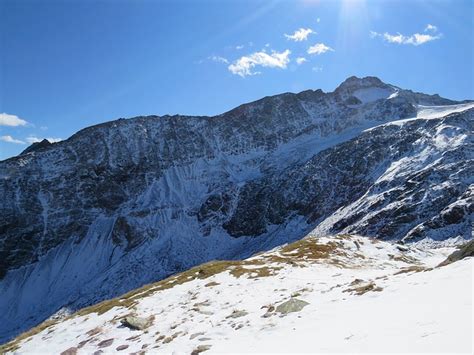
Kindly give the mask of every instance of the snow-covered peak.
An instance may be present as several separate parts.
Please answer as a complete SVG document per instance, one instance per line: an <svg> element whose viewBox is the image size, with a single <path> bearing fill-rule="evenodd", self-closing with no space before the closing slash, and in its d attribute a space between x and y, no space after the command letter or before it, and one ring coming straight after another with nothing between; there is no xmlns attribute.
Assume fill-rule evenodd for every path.
<svg viewBox="0 0 474 355"><path fill-rule="evenodd" d="M348 91L354 90L362 88L375 87L384 87L389 86L379 79L379 78L371 76L360 78L355 76L351 76L343 82L336 88L335 92L339 92Z"/></svg>
<svg viewBox="0 0 474 355"><path fill-rule="evenodd" d="M399 88L385 83L376 77L368 77L360 78L352 76L339 85L333 93L338 99L343 101L350 106L355 106L372 102L383 99L390 99L396 97L398 94Z"/></svg>

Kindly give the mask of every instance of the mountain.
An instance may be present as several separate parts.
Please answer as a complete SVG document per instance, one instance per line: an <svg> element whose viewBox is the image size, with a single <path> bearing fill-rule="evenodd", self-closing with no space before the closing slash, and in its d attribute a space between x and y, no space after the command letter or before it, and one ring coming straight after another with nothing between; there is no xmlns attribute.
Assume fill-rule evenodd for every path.
<svg viewBox="0 0 474 355"><path fill-rule="evenodd" d="M40 140L42 141L32 143L32 144L23 151L20 154L20 155L30 153L38 150L43 149L50 146L52 144L46 139Z"/></svg>
<svg viewBox="0 0 474 355"><path fill-rule="evenodd" d="M408 242L472 237L473 193L473 103L455 101L402 89L372 77L360 78L350 77L331 93L310 90L295 94L289 93L263 98L214 117L152 116L121 119L86 128L64 141L43 146L0 163L0 295L0 340L6 340L60 311L66 313L124 293L140 286L215 259L238 260L282 244L300 239L312 231L322 236L340 233L356 233L367 237Z"/></svg>
<svg viewBox="0 0 474 355"><path fill-rule="evenodd" d="M0 352L15 353L93 354L101 351L107 353L174 353L197 354L201 352L224 353L231 351L242 353L316 353L349 352L385 353L389 351L400 353L459 353L472 353L472 296L471 291L473 258L454 260L447 256L459 253L453 246L435 247L418 243L405 246L360 236L340 235L329 237L317 237L311 235L306 238L241 261L216 261L204 264L156 283L150 284L121 296L81 310L71 316L49 320L0 348ZM444 266L437 266L445 260L454 261Z"/></svg>

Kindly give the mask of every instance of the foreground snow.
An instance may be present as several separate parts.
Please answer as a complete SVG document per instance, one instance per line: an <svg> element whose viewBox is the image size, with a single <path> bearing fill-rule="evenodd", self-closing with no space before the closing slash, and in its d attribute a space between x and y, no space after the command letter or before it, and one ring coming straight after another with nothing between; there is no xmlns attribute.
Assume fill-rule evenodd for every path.
<svg viewBox="0 0 474 355"><path fill-rule="evenodd" d="M422 245L406 247L355 236L340 236L333 238L309 238L241 262L219 262L207 264L111 301L86 309L71 317L56 322L33 335L20 338L6 349L16 353L60 353L68 349L70 354L91 354L99 350L106 353L143 351L150 353L190 352L207 349L212 352L472 352L472 257L443 267L436 267L454 248ZM120 319L130 314L149 319L154 323L144 331L132 330L121 325ZM283 315L272 309L292 298L310 303L300 311Z"/></svg>

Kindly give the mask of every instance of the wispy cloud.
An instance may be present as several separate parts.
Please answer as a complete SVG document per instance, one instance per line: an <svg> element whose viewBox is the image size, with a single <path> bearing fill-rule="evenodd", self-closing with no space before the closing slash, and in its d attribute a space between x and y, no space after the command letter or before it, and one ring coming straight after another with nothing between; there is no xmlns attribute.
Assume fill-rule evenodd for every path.
<svg viewBox="0 0 474 355"><path fill-rule="evenodd" d="M304 57L299 57L297 58L296 59L296 63L299 65L304 64L302 63L307 62L307 59Z"/></svg>
<svg viewBox="0 0 474 355"><path fill-rule="evenodd" d="M60 138L49 137L45 138L41 138L36 136L30 136L26 138L26 141L31 144L38 142L40 142L44 139L47 139L50 143L54 143L64 140Z"/></svg>
<svg viewBox="0 0 474 355"><path fill-rule="evenodd" d="M230 62L225 58L221 56L217 56L213 55L215 56L211 56L207 58L209 59L216 62L227 64Z"/></svg>
<svg viewBox="0 0 474 355"><path fill-rule="evenodd" d="M323 71L323 67L321 66L314 66L313 68L312 66L312 71L315 72L321 72Z"/></svg>
<svg viewBox="0 0 474 355"><path fill-rule="evenodd" d="M26 144L25 142L20 140L16 139L9 135L3 135L5 136L0 136L0 141L7 142L7 143L20 144Z"/></svg>
<svg viewBox="0 0 474 355"><path fill-rule="evenodd" d="M28 122L18 117L18 116L5 113L0 113L0 126L8 126L13 127L20 126L24 126L28 124Z"/></svg>
<svg viewBox="0 0 474 355"><path fill-rule="evenodd" d="M301 28L297 30L291 35L285 34L284 35L288 40L292 40L293 41L298 42L306 40L310 34L315 33L312 29L308 28Z"/></svg>
<svg viewBox="0 0 474 355"><path fill-rule="evenodd" d="M316 19L317 24L318 23L320 23L320 21L321 21L319 17Z"/></svg>
<svg viewBox="0 0 474 355"><path fill-rule="evenodd" d="M244 45L239 45L235 46L236 51L237 50L240 50L244 48Z"/></svg>
<svg viewBox="0 0 474 355"><path fill-rule="evenodd" d="M229 71L233 73L242 77L259 74L261 73L257 71L253 71L254 68L258 66L264 67L286 69L288 64L290 61L289 54L290 56L291 51L287 49L286 51L280 52L273 51L269 54L263 51L253 53L247 56L243 56L228 66Z"/></svg>
<svg viewBox="0 0 474 355"><path fill-rule="evenodd" d="M371 38L382 38L385 42L397 44L410 45L418 46L441 38L441 34L434 35L425 33L415 33L411 35L404 35L400 33L394 34L386 33L379 33L371 30L369 34ZM429 32L436 33L438 30L436 26L428 24L424 31Z"/></svg>
<svg viewBox="0 0 474 355"><path fill-rule="evenodd" d="M437 32L438 30L437 26L430 24L428 24L425 28L424 32Z"/></svg>
<svg viewBox="0 0 474 355"><path fill-rule="evenodd" d="M323 43L318 43L314 45L309 47L307 51L308 54L314 54L319 55L325 53L329 51L333 51L335 50L328 46Z"/></svg>

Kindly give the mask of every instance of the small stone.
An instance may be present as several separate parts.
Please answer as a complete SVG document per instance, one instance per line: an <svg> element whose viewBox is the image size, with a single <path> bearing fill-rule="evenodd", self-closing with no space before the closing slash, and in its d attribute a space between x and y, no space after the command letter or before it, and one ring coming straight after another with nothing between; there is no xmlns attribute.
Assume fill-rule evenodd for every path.
<svg viewBox="0 0 474 355"><path fill-rule="evenodd" d="M77 347L77 348L81 348L90 341L92 340L92 338L88 338L90 339L87 339L83 341L79 342L78 346Z"/></svg>
<svg viewBox="0 0 474 355"><path fill-rule="evenodd" d="M197 355L210 349L211 347L211 345L199 345L196 349L192 351L191 355Z"/></svg>
<svg viewBox="0 0 474 355"><path fill-rule="evenodd" d="M125 344L123 345L121 345L116 348L116 351L119 351L127 349L129 346L130 345Z"/></svg>
<svg viewBox="0 0 474 355"><path fill-rule="evenodd" d="M91 336L98 334L102 332L102 329L99 327L97 327L92 329L85 333L88 335Z"/></svg>
<svg viewBox="0 0 474 355"><path fill-rule="evenodd" d="M350 284L350 286L352 286L363 283L364 281L364 280L356 278L356 279L353 280Z"/></svg>
<svg viewBox="0 0 474 355"><path fill-rule="evenodd" d="M248 315L248 312L241 310L234 310L230 315L225 318L237 318L242 317Z"/></svg>
<svg viewBox="0 0 474 355"><path fill-rule="evenodd" d="M198 312L204 315L213 315L213 312L205 310L203 310L199 308L198 308L197 312Z"/></svg>
<svg viewBox="0 0 474 355"><path fill-rule="evenodd" d="M101 348L107 347L111 345L112 345L112 344L114 340L112 337L111 339L109 339L102 341L96 345Z"/></svg>
<svg viewBox="0 0 474 355"><path fill-rule="evenodd" d="M210 282L204 285L206 287L211 287L221 285L217 282L213 281L211 282Z"/></svg>
<svg viewBox="0 0 474 355"><path fill-rule="evenodd" d="M72 347L65 350L66 351L61 352L61 355L75 355L77 354L77 350L79 350L75 347Z"/></svg>
<svg viewBox="0 0 474 355"><path fill-rule="evenodd" d="M141 334L140 334L127 338L125 339L129 341L134 341L140 338Z"/></svg>
<svg viewBox="0 0 474 355"><path fill-rule="evenodd" d="M191 340L197 337L206 334L203 332L197 332L199 333L195 333L191 335L190 334L190 338L189 339Z"/></svg>

